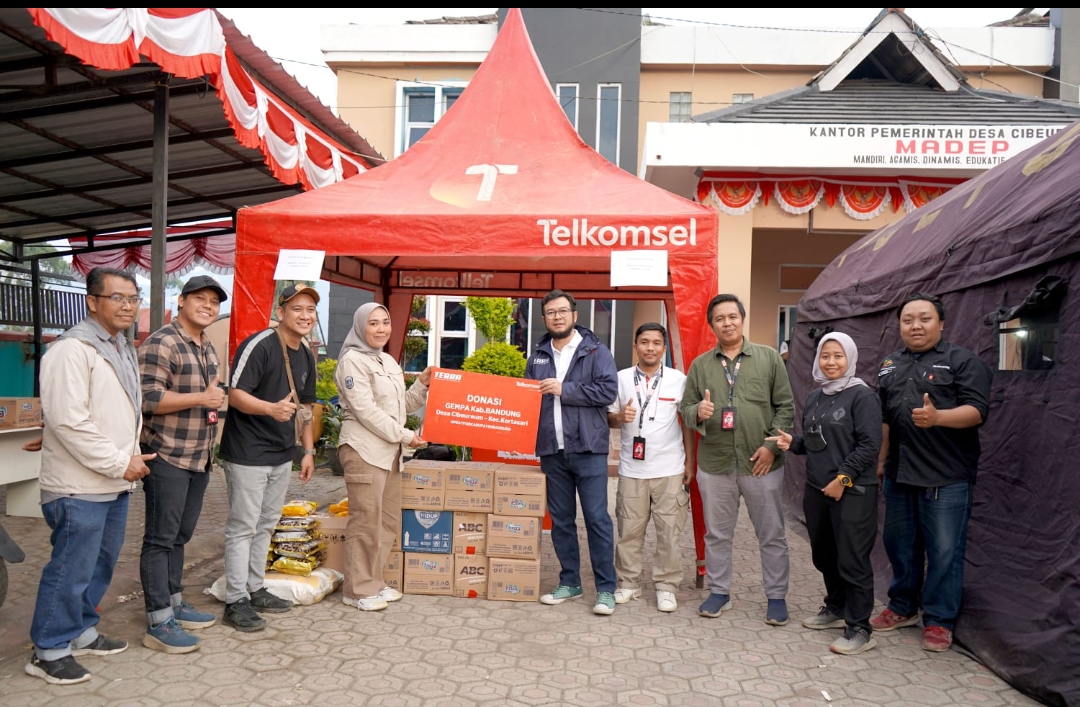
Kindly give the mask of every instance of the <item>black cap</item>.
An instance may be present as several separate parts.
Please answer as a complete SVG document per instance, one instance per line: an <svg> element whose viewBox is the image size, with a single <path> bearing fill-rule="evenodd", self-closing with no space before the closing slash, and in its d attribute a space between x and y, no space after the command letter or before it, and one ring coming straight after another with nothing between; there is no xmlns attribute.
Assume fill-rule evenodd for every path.
<svg viewBox="0 0 1080 707"><path fill-rule="evenodd" d="M301 283L288 286L282 292L278 300L278 306L283 305L288 301L300 294L305 294L313 298L316 303L320 302L320 297L317 291L313 287Z"/></svg>
<svg viewBox="0 0 1080 707"><path fill-rule="evenodd" d="M228 299L227 293L215 279L209 276L203 275L190 278L185 284L181 292L181 296L186 296L194 292L205 289L212 289L218 294L220 303Z"/></svg>

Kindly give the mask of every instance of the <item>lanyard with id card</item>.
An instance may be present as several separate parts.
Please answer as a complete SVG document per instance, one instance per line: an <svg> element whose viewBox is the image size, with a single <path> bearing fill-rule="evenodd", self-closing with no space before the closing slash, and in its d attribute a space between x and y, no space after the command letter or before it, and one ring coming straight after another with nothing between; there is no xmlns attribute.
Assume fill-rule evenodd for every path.
<svg viewBox="0 0 1080 707"><path fill-rule="evenodd" d="M633 438L632 451L633 460L644 461L646 450L646 441L642 434L643 425L647 408L653 398L662 379L663 367L661 366L653 380L652 386L648 391L643 403L641 396L640 385L641 373L639 368L635 367L634 376L635 392L640 409L638 420L638 435ZM650 421L655 420L655 407ZM646 384L648 379L646 376Z"/></svg>
<svg viewBox="0 0 1080 707"><path fill-rule="evenodd" d="M736 358L731 370L729 370L726 358L721 357L721 362L723 366L726 379L729 386L729 397L728 406L721 407L721 429L727 431L734 431L736 428L736 408L734 405L734 394L735 386L740 370L743 355L741 352Z"/></svg>

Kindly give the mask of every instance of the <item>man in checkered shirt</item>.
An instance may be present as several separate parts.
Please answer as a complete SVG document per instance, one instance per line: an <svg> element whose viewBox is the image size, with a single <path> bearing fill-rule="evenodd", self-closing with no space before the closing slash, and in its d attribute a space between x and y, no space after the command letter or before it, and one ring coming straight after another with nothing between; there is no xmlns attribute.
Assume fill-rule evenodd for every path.
<svg viewBox="0 0 1080 707"><path fill-rule="evenodd" d="M158 456L149 462L150 472L143 480L146 516L140 563L148 626L142 643L148 648L174 654L197 650L200 640L184 630L209 627L215 623L216 615L198 611L182 598L182 576L185 544L191 539L199 517L213 459L218 411L226 396L219 384L220 367L218 355L204 329L217 319L221 303L227 299L226 291L210 276L195 276L186 283L178 299L179 309L177 319L150 335L138 349L144 423L140 442L145 453L155 452Z"/></svg>

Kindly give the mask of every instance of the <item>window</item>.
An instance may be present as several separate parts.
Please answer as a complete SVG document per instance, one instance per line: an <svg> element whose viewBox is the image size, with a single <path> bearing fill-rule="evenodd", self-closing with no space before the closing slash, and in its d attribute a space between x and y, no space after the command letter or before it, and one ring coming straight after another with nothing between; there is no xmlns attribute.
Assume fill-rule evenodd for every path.
<svg viewBox="0 0 1080 707"><path fill-rule="evenodd" d="M1044 276L1018 306L1003 307L987 316L987 324L998 324L998 371L1045 371L1053 368L1058 357L1061 307L1068 281L1057 275Z"/></svg>
<svg viewBox="0 0 1080 707"><path fill-rule="evenodd" d="M691 107L692 105L690 92L669 92L669 122L675 123L682 122L689 122L691 118Z"/></svg>
<svg viewBox="0 0 1080 707"><path fill-rule="evenodd" d="M531 341L530 334L533 310L533 300L528 298L517 298L515 302L515 306L512 316L512 323L509 329L509 342L528 356L531 352Z"/></svg>
<svg viewBox="0 0 1080 707"><path fill-rule="evenodd" d="M446 82L438 85L398 82L397 119L395 146L397 155L401 154L424 136L453 105L466 86L466 82Z"/></svg>
<svg viewBox="0 0 1080 707"><path fill-rule="evenodd" d="M615 351L614 333L615 313L613 300L590 300L591 310L591 328L601 342L605 343L611 351Z"/></svg>
<svg viewBox="0 0 1080 707"><path fill-rule="evenodd" d="M747 103L754 100L754 93L734 93L732 96L732 104L738 104Z"/></svg>
<svg viewBox="0 0 1080 707"><path fill-rule="evenodd" d="M619 148L621 113L621 84L599 84L598 89L598 110L596 148L599 153L615 165L619 165Z"/></svg>
<svg viewBox="0 0 1080 707"><path fill-rule="evenodd" d="M439 313L438 323L438 349L435 353L438 358L434 365L450 369L460 369L465 359L471 352L471 319L468 315L463 298L440 298L436 299Z"/></svg>
<svg viewBox="0 0 1080 707"><path fill-rule="evenodd" d="M784 341L790 341L794 333L797 305L780 305L779 309L778 324L778 330L777 349Z"/></svg>
<svg viewBox="0 0 1080 707"><path fill-rule="evenodd" d="M578 127L578 96L579 88L578 84L557 84L556 89L556 94L559 102L565 113L567 118L576 131Z"/></svg>

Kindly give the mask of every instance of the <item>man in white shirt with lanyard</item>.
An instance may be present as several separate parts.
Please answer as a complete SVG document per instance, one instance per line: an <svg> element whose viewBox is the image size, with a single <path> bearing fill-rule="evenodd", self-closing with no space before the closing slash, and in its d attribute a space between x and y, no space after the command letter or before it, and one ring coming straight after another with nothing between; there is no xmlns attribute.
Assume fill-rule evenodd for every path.
<svg viewBox="0 0 1080 707"><path fill-rule="evenodd" d="M687 518L688 498L687 488L692 472L692 431L682 426L678 414L686 379L683 373L664 365L666 349L666 330L659 322L641 324L635 333L634 349L638 359L637 365L618 372L619 392L617 400L607 409L610 428L621 429L621 447L616 508L618 538L615 554L615 567L618 580L615 601L622 604L641 596L642 553L647 524L651 516L656 534L656 550L652 574L656 592L658 611L673 612L677 609L676 591L684 576L679 543Z"/></svg>

